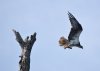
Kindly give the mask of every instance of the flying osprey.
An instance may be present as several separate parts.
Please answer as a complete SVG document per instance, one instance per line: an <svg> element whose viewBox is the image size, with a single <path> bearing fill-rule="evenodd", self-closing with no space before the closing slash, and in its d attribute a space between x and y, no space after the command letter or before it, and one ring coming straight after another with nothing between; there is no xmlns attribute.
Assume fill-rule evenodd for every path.
<svg viewBox="0 0 100 71"><path fill-rule="evenodd" d="M81 25L76 19L70 12L68 12L68 16L72 27L69 34L68 39L68 41L65 37L61 37L59 41L60 46L64 46L64 49L68 48L73 49L71 48L75 46L83 49L83 47L80 43L79 38L80 35L83 30Z"/></svg>

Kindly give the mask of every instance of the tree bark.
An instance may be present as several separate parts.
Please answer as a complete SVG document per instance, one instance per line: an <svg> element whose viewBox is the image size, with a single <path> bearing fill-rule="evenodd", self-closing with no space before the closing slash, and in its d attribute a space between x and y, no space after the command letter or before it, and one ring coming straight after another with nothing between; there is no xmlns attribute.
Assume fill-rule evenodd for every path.
<svg viewBox="0 0 100 71"><path fill-rule="evenodd" d="M19 71L29 71L30 69L30 56L32 48L33 45L36 40L36 32L32 35L29 37L28 35L25 40L23 40L20 34L20 33L13 29L13 31L16 37L16 41L18 42L21 47L22 52L20 56L19 57L21 58L19 62L19 69L20 67Z"/></svg>

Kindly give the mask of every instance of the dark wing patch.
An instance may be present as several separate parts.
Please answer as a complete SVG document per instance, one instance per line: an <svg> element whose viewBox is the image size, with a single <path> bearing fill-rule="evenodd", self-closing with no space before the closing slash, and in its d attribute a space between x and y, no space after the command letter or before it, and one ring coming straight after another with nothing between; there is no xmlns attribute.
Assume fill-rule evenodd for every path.
<svg viewBox="0 0 100 71"><path fill-rule="evenodd" d="M79 38L80 34L82 31L83 30L81 24L79 24L79 23L73 15L69 12L68 13L69 19L72 26L70 33L68 37L69 42L70 40L74 40Z"/></svg>

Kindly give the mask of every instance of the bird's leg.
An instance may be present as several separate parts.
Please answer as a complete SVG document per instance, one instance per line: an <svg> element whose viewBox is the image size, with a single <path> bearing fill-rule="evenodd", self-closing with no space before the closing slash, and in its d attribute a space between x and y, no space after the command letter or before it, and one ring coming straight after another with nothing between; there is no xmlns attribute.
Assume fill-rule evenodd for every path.
<svg viewBox="0 0 100 71"><path fill-rule="evenodd" d="M68 45L63 47L65 48L64 49L68 48L71 49L72 49L72 46Z"/></svg>
<svg viewBox="0 0 100 71"><path fill-rule="evenodd" d="M83 49L83 46L78 47L82 49Z"/></svg>
<svg viewBox="0 0 100 71"><path fill-rule="evenodd" d="M67 48L72 49L72 46L74 45L69 44Z"/></svg>
<svg viewBox="0 0 100 71"><path fill-rule="evenodd" d="M71 49L73 48L69 46L67 48Z"/></svg>

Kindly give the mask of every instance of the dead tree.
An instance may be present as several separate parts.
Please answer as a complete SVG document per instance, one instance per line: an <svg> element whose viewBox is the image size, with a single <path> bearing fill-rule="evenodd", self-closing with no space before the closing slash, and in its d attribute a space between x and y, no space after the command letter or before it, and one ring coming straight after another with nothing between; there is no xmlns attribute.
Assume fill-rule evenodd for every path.
<svg viewBox="0 0 100 71"><path fill-rule="evenodd" d="M32 35L29 37L28 35L25 40L23 40L20 34L20 33L15 30L13 30L14 33L16 37L17 42L18 42L21 47L22 51L21 55L19 57L21 58L19 62L19 69L20 67L19 71L29 71L30 69L30 56L32 48L33 45L36 40L36 32Z"/></svg>

